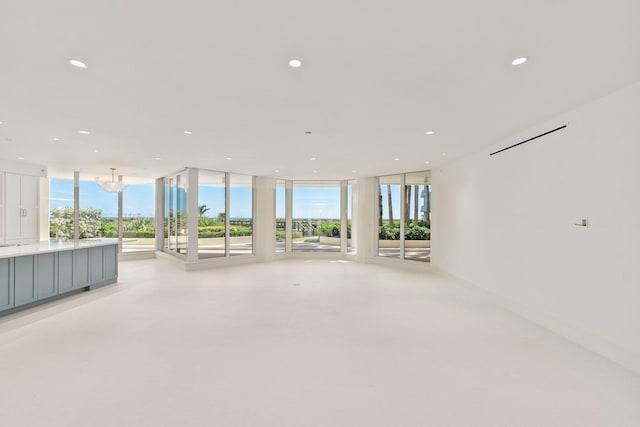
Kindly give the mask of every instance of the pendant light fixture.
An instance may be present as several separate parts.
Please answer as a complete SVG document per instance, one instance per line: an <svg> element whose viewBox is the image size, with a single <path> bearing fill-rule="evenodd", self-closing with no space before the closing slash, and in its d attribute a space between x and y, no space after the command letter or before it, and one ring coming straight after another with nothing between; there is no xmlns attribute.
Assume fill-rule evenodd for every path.
<svg viewBox="0 0 640 427"><path fill-rule="evenodd" d="M111 180L100 180L99 177L96 177L96 181L100 186L103 189L109 192L119 192L123 190L126 186L123 181L119 179L117 182L115 179L115 172L116 168L111 168Z"/></svg>

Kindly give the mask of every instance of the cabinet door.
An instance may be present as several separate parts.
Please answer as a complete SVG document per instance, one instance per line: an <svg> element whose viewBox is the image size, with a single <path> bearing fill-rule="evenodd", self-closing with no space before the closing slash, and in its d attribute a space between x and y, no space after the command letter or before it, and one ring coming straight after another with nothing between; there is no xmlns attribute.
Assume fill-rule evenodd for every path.
<svg viewBox="0 0 640 427"><path fill-rule="evenodd" d="M59 293L67 292L73 289L73 251L69 250L67 251L62 251L58 253L58 264L57 268L58 278L58 289Z"/></svg>
<svg viewBox="0 0 640 427"><path fill-rule="evenodd" d="M103 267L104 277L105 280L109 279L113 279L117 278L118 249L118 245L104 246L104 263Z"/></svg>
<svg viewBox="0 0 640 427"><path fill-rule="evenodd" d="M13 294L13 283L11 271L11 264L14 258L4 258L0 260L0 311L8 309L14 307Z"/></svg>
<svg viewBox="0 0 640 427"><path fill-rule="evenodd" d="M14 259L15 302L15 307L36 301L37 297L37 293L35 277L35 256L21 256Z"/></svg>
<svg viewBox="0 0 640 427"><path fill-rule="evenodd" d="M22 212L20 206L11 206L7 205L5 208L5 241L16 241L20 240L22 234L21 231L22 218L21 215Z"/></svg>
<svg viewBox="0 0 640 427"><path fill-rule="evenodd" d="M88 249L79 249L73 251L74 256L73 261L73 285L74 289L82 288L89 285L89 262Z"/></svg>
<svg viewBox="0 0 640 427"><path fill-rule="evenodd" d="M39 222L38 210L37 206L29 206L31 207L22 208L22 212L25 214L21 217L21 222L20 226L21 232L21 239L26 242L31 241L35 242L39 240L39 234L38 230Z"/></svg>
<svg viewBox="0 0 640 427"><path fill-rule="evenodd" d="M4 205L5 201L4 196L4 181L5 173L0 171L0 243L5 240L4 233Z"/></svg>
<svg viewBox="0 0 640 427"><path fill-rule="evenodd" d="M16 174L10 173L5 173L5 205L10 206L19 207L21 204L21 176Z"/></svg>
<svg viewBox="0 0 640 427"><path fill-rule="evenodd" d="M21 188L20 201L21 206L31 208L39 206L39 178L34 176L22 175L21 178L22 184Z"/></svg>
<svg viewBox="0 0 640 427"><path fill-rule="evenodd" d="M43 254L37 255L36 260L37 261L36 270L37 296L38 300L51 297L58 294L57 283L55 275L55 261L56 255L53 253Z"/></svg>
<svg viewBox="0 0 640 427"><path fill-rule="evenodd" d="M91 269L90 267L91 275L91 284L96 284L101 282L104 280L104 276L103 265L104 267L103 258L103 247L96 247L94 248L90 248L90 261Z"/></svg>

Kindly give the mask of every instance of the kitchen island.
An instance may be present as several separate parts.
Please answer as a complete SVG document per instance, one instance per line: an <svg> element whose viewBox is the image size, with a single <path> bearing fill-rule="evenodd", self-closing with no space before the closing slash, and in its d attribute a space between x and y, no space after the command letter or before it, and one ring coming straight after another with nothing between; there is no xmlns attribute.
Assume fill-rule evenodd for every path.
<svg viewBox="0 0 640 427"><path fill-rule="evenodd" d="M44 303L79 292L96 288L117 282L118 264L118 239L86 239L78 242L53 240L30 244L0 247L0 316Z"/></svg>

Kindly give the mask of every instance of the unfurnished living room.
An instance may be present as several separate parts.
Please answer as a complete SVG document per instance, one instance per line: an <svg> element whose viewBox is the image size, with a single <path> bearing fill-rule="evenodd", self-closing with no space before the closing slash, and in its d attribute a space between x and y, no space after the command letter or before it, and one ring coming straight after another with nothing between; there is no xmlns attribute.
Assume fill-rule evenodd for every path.
<svg viewBox="0 0 640 427"><path fill-rule="evenodd" d="M15 427L199 426L356 427L495 426L640 426L640 166L640 4L637 0L587 1L300 1L0 0L0 425Z"/></svg>

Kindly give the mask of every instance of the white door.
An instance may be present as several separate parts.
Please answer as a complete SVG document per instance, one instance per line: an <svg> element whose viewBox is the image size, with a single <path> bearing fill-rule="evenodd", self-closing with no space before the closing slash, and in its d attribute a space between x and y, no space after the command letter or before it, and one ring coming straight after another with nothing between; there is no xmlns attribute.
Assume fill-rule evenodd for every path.
<svg viewBox="0 0 640 427"><path fill-rule="evenodd" d="M39 202L39 178L37 177L24 175L22 178L21 205L22 209L22 220L21 229L23 241L35 241L39 240L39 234L38 230L39 222L38 206Z"/></svg>
<svg viewBox="0 0 640 427"><path fill-rule="evenodd" d="M22 234L21 228L22 218L21 214L23 212L19 206L6 206L5 209L6 218L5 219L5 241L20 241Z"/></svg>
<svg viewBox="0 0 640 427"><path fill-rule="evenodd" d="M21 176L11 173L5 173L5 206L10 206L19 207L21 204Z"/></svg>
<svg viewBox="0 0 640 427"><path fill-rule="evenodd" d="M0 243L4 241L5 240L4 233L4 178L5 174L4 172L0 172Z"/></svg>
<svg viewBox="0 0 640 427"><path fill-rule="evenodd" d="M22 240L26 243L27 241L31 242L35 242L39 240L38 226L39 218L38 211L37 207L29 207L27 208L22 208L21 227Z"/></svg>
<svg viewBox="0 0 640 427"><path fill-rule="evenodd" d="M26 176L22 176L21 203L22 207L34 207L38 206L39 202L39 190L38 192L39 184L39 178L32 176Z"/></svg>
<svg viewBox="0 0 640 427"><path fill-rule="evenodd" d="M21 219L22 215L21 204L21 176L13 173L5 173L5 239L7 241L19 241L21 237Z"/></svg>

